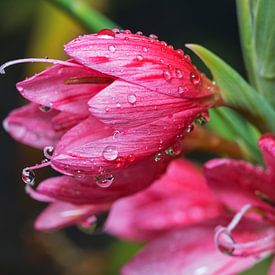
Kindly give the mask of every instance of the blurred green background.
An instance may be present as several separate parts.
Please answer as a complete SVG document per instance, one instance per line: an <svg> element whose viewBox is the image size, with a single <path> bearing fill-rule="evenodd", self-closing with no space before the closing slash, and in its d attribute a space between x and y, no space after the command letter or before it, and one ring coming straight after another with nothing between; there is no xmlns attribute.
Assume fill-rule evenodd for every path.
<svg viewBox="0 0 275 275"><path fill-rule="evenodd" d="M42 157L41 152L19 144L14 141L1 128L1 152L0 217L0 274L118 274L119 267L136 250L137 246L117 241L113 238L100 233L91 236L83 233L76 228L71 228L55 233L42 233L34 231L32 225L34 219L44 206L40 203L31 200L24 192L24 186L21 180L21 169L26 166L40 161ZM244 76L244 71L241 54L234 1L222 0L202 1L168 0L95 0L86 2L103 13L123 28L131 30L135 32L140 30L145 34L156 34L161 39L179 48L183 48L185 43L198 43L208 48L222 57ZM0 0L0 42L1 63L17 58L32 57L66 58L63 53L63 44L78 35L88 33L85 29L49 1L43 0ZM24 103L15 89L15 83L44 67L36 64L20 65L7 69L5 75L0 76L0 86L2 99L0 111L1 121L13 109ZM39 171L39 177L44 178L49 176L48 171ZM193 60L200 66L197 58Z"/></svg>

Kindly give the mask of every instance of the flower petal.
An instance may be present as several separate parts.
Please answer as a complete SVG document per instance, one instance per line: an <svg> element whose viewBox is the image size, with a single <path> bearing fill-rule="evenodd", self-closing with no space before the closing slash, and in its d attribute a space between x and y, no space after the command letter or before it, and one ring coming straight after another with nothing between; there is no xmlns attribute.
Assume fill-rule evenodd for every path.
<svg viewBox="0 0 275 275"><path fill-rule="evenodd" d="M152 157L135 162L133 165L115 171L111 173L105 171L102 175L102 170L97 171L97 176L87 176L80 173L75 177L64 176L51 178L44 181L39 185L36 191L44 195L60 200L77 204L99 204L113 201L121 197L132 194L143 189L153 182L164 170L166 166L166 162L156 163ZM100 183L101 177L104 181L104 176L112 179L112 184L108 187L105 188L101 187Z"/></svg>
<svg viewBox="0 0 275 275"><path fill-rule="evenodd" d="M205 112L209 106L202 102L180 98L158 93L147 88L120 80L117 80L111 84L91 99L88 103L90 112L96 117L105 123L113 125L118 129L135 127L146 124L160 118L167 116L172 118L173 114L185 110L189 110L190 115L194 112L194 117L200 113L198 112Z"/></svg>
<svg viewBox="0 0 275 275"><path fill-rule="evenodd" d="M53 129L51 121L59 112L52 110L48 112L44 112L39 109L39 105L32 103L12 111L4 121L3 125L6 131L15 139L25 144L38 148L42 148L49 145L53 146L57 143L60 138L64 133L64 131L57 132Z"/></svg>
<svg viewBox="0 0 275 275"><path fill-rule="evenodd" d="M68 203L62 202L58 202L51 203L39 216L36 220L34 225L37 230L56 230L68 226L78 223L80 223L87 218L93 215L107 210L110 207L106 204L98 205L83 205L79 206Z"/></svg>
<svg viewBox="0 0 275 275"><path fill-rule="evenodd" d="M267 165L272 178L271 181L271 185L272 183L274 187L275 181L275 135L273 134L266 134L262 136L259 141L259 147L260 147L264 158Z"/></svg>
<svg viewBox="0 0 275 275"><path fill-rule="evenodd" d="M180 159L170 163L165 174L158 180L153 183L149 188L130 197L123 198L113 204L105 226L105 230L112 234L123 238L137 240L145 240L153 238L165 231L206 220L217 216L223 213L223 209L208 188L205 180L201 172L193 165L187 161Z"/></svg>
<svg viewBox="0 0 275 275"><path fill-rule="evenodd" d="M211 90L212 84L208 82L204 76L199 74L197 70L191 63L188 57L184 56L181 50L175 51L172 46L167 46L166 43L143 36L129 33L130 32L121 32L108 37L99 33L97 34L85 35L77 38L65 45L65 52L75 60L83 65L101 72L147 88L153 90L157 90L161 93L178 97L198 98L212 95L213 91Z"/></svg>
<svg viewBox="0 0 275 275"><path fill-rule="evenodd" d="M259 255L259 258L253 257L237 258L222 254L215 246L213 240L213 224L211 225L202 224L188 227L189 228L178 229L165 234L151 242L129 262L123 267L122 272L123 275L150 275L155 274L162 275L171 274L175 275L188 274L237 274L242 271L258 262L261 258L266 256L266 254Z"/></svg>
<svg viewBox="0 0 275 275"><path fill-rule="evenodd" d="M229 207L238 211L246 204L251 203L253 206L262 208L272 210L272 207L262 200L259 199L267 196L270 198L275 199L275 189L270 183L269 178L262 167L259 166L255 167L250 164L243 161L224 159L214 159L206 163L204 167L207 180L210 186L217 194L220 199Z"/></svg>
<svg viewBox="0 0 275 275"><path fill-rule="evenodd" d="M122 132L115 130L110 135L110 128L105 130L100 125L94 126L94 120L90 118L84 121L66 133L58 144L55 154L52 159L52 166L57 170L63 173L70 175L76 174L75 171L79 170L87 174L94 174L94 171L100 167L106 170L113 170L121 167L123 163L131 163L133 158L137 160L154 155L160 151L165 149L175 144L185 134L185 130L192 122L194 118L194 113L197 113L195 109L176 113L172 117L168 116L160 118L147 124L127 130Z"/></svg>
<svg viewBox="0 0 275 275"><path fill-rule="evenodd" d="M83 83L77 84L66 84L66 81L76 78L102 77L103 75L100 73L85 67L71 67L59 64L50 67L40 73L21 82L17 83L17 89L25 98L33 102L59 110L79 114L88 114L87 101L98 92L109 84L104 83L88 84Z"/></svg>

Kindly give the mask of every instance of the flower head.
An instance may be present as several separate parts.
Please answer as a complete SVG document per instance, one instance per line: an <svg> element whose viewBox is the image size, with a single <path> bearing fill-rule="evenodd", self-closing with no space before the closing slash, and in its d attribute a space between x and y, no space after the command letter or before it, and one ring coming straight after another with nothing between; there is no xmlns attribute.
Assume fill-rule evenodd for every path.
<svg viewBox="0 0 275 275"><path fill-rule="evenodd" d="M29 193L34 197L51 201L56 200L80 205L109 203L120 197L134 193L146 187L163 171L170 156L181 153L180 142L185 133L190 131L193 120L201 116L206 116L208 109L216 103L216 88L191 62L188 56L152 36L148 37L130 32L105 29L95 34L81 36L65 45L65 52L72 58L67 61L44 59L31 59L9 62L0 68L0 72L8 65L28 61L41 61L55 63L51 67L17 84L17 88L21 95L32 103L12 112L5 120L4 127L14 138L26 144L40 148L52 148L46 163L25 169L23 175L26 182L31 182L31 170L49 165L64 175L41 182L36 191L27 188Z"/></svg>

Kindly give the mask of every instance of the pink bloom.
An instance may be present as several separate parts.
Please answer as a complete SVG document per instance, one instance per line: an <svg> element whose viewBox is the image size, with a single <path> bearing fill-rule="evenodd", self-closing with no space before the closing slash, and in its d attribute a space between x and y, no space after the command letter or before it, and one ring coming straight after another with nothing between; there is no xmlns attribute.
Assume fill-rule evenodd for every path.
<svg viewBox="0 0 275 275"><path fill-rule="evenodd" d="M225 255L218 250L214 242L214 228L219 224L227 224L232 216L214 196L207 187L206 182L200 171L189 162L182 160L177 160L170 164L165 175L144 191L129 197L121 199L113 204L105 227L106 231L123 238L135 240L149 240L148 244L128 263L122 269L123 275L146 274L235 274L251 266L269 253L261 250L255 251L258 257L236 258ZM268 225L257 222L245 218L234 234L234 238L240 242L246 242L267 235L272 228ZM219 243L220 249L227 253L232 252L227 242ZM233 219L234 224L238 223L240 215Z"/></svg>
<svg viewBox="0 0 275 275"><path fill-rule="evenodd" d="M146 187L164 170L169 154L178 154L182 150L179 143L186 131L190 131L193 120L207 113L208 109L216 103L216 90L212 83L192 65L188 56L163 42L127 31L113 31L106 29L96 34L82 36L65 45L65 52L72 58L67 61L32 59L9 62L0 68L2 72L4 68L11 64L29 61L53 62L54 65L40 73L17 84L18 92L32 103L12 112L5 120L4 127L14 138L26 144L39 148L47 146L45 150L48 162L25 169L23 175L25 182L32 182L32 170L49 165L64 176L51 178L41 183L35 191L28 187L28 192L35 198L49 201L60 201L77 205L108 204L116 199L136 192ZM55 151L49 156L49 152L53 146Z"/></svg>

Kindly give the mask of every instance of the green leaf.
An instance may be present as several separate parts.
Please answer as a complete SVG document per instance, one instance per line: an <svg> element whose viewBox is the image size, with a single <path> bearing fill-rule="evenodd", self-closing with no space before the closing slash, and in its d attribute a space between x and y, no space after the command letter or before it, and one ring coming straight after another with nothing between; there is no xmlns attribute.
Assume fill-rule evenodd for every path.
<svg viewBox="0 0 275 275"><path fill-rule="evenodd" d="M241 39L246 68L248 72L250 81L259 92L264 95L265 98L270 101L273 106L275 106L274 88L275 86L275 60L274 56L275 50L275 0L236 0L237 6Z"/></svg>
<svg viewBox="0 0 275 275"><path fill-rule="evenodd" d="M256 92L254 88L247 83L237 72L220 58L202 46L191 44L186 46L196 53L202 60L210 70L214 78L220 89L221 96L225 105L234 109L249 120L263 132L275 132L275 111L265 99L261 95Z"/></svg>

